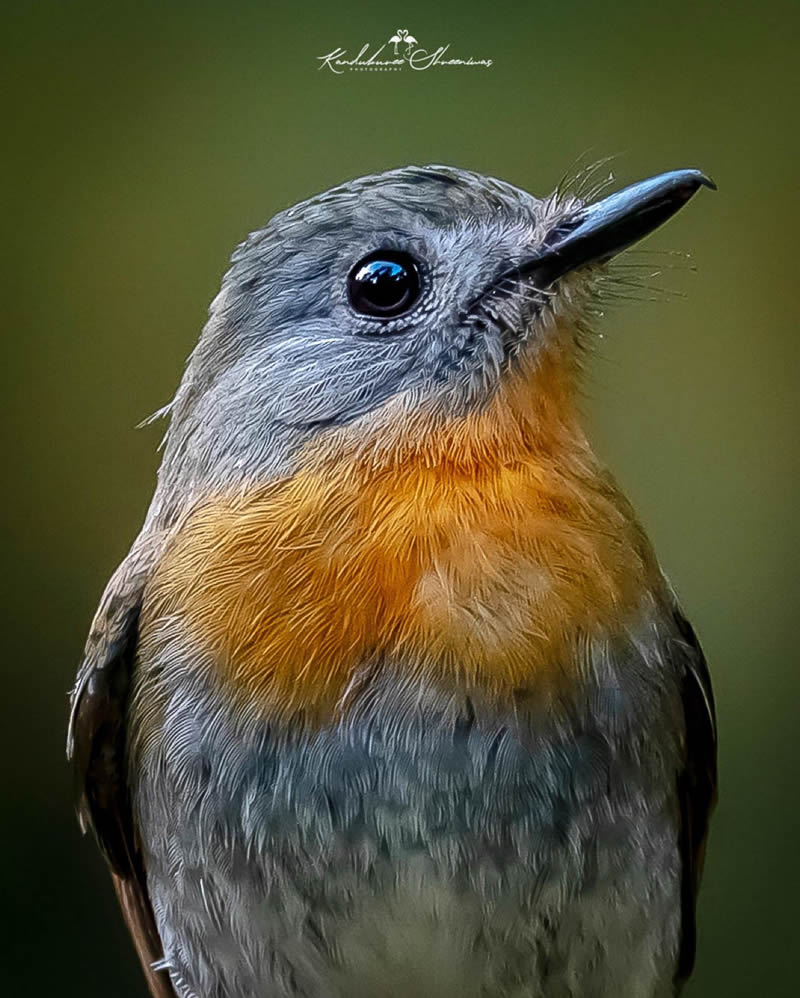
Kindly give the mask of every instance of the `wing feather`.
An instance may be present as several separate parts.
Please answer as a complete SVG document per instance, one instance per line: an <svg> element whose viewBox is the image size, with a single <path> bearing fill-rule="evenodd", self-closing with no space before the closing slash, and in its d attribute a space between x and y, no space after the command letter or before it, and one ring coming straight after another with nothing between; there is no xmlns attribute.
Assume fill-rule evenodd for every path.
<svg viewBox="0 0 800 998"><path fill-rule="evenodd" d="M152 966L164 957L147 888L146 877L133 821L126 765L126 712L136 640L140 600L145 578L145 559L134 551L115 573L103 597L87 643L86 654L72 695L67 750L78 783L79 815L83 829L92 828L109 865L117 897L145 974L152 998L177 998L167 973Z"/></svg>
<svg viewBox="0 0 800 998"><path fill-rule="evenodd" d="M696 902L703 865L709 820L717 799L717 736L715 704L708 666L694 630L680 612L675 610L675 620L681 637L685 659L685 668L681 690L685 725L685 765L678 775L678 789L681 817L679 845L682 865L681 901L682 913L682 932L676 977L679 988L691 973L695 962L696 942Z"/></svg>

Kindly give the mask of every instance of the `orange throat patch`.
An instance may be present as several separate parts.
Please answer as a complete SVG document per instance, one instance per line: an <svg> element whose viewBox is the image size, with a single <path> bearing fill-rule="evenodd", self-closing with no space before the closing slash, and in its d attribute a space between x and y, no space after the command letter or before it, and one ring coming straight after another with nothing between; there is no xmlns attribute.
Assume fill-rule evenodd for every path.
<svg viewBox="0 0 800 998"><path fill-rule="evenodd" d="M620 629L647 589L658 589L660 577L650 548L629 506L595 462L580 431L560 412L557 446L538 412L535 421L506 392L480 414L421 433L410 422L397 429L397 447L382 442L383 458L377 462L362 445L350 448L347 439L318 443L293 477L261 486L245 496L211 498L193 511L165 552L146 593L141 622L142 646L155 639L166 619L179 620L192 643L209 655L221 677L266 710L335 710L365 666L388 661L400 668L500 696L522 689L554 690L577 678L580 645L586 638Z"/></svg>

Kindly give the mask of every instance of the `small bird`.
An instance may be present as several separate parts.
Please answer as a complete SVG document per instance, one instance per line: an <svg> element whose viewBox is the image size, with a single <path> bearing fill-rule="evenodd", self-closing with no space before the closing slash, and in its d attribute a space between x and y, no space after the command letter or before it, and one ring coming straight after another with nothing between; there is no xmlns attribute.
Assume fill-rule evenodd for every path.
<svg viewBox="0 0 800 998"><path fill-rule="evenodd" d="M99 840L153 997L172 998L658 998L677 994L694 965L696 901L709 816L716 796L716 736L712 690L703 654L633 510L588 444L576 412L580 362L611 258L655 229L711 180L694 168L663 173L595 201L561 190L543 200L495 179L445 166L408 167L354 180L278 214L237 249L174 399L155 494L141 532L103 594L72 695L68 748L80 786L80 814Z"/></svg>

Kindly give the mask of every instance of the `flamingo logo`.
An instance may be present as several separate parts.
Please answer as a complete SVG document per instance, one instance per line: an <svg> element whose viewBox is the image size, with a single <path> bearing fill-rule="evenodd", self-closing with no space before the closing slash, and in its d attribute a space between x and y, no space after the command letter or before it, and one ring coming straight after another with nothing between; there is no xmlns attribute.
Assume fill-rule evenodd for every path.
<svg viewBox="0 0 800 998"><path fill-rule="evenodd" d="M394 55L399 56L398 46L402 44L406 45L406 56L410 55L414 48L418 43L417 39L409 33L407 29L401 28L396 31L389 39L389 44L394 45Z"/></svg>
<svg viewBox="0 0 800 998"><path fill-rule="evenodd" d="M339 44L326 54L317 57L320 70L326 69L339 76L347 72L391 72L410 71L417 72L435 69L445 70L455 68L482 68L487 69L493 65L492 58L477 58L470 54L458 55L452 52L450 42L426 48L422 46L407 28L398 28L387 41L377 45L366 42L360 43L360 48L347 49Z"/></svg>

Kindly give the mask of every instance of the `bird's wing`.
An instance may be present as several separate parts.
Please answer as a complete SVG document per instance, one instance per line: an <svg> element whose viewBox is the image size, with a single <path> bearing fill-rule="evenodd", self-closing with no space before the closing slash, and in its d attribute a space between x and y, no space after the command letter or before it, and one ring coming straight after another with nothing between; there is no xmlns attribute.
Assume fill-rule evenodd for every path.
<svg viewBox="0 0 800 998"><path fill-rule="evenodd" d="M685 723L685 759L683 768L678 777L678 789L681 813L680 848L682 867L681 901L682 913L681 941L676 977L679 987L693 970L696 941L695 910L709 821L717 797L717 745L715 705L708 667L694 630L677 608L674 616L681 636L685 660L681 689Z"/></svg>
<svg viewBox="0 0 800 998"><path fill-rule="evenodd" d="M109 582L92 626L84 658L72 694L67 750L79 787L79 817L83 828L92 827L111 869L114 886L153 998L177 998L166 971L155 971L151 965L163 955L146 884L146 878L133 821L126 768L126 710L136 638L140 601L151 560L147 549L136 545Z"/></svg>

